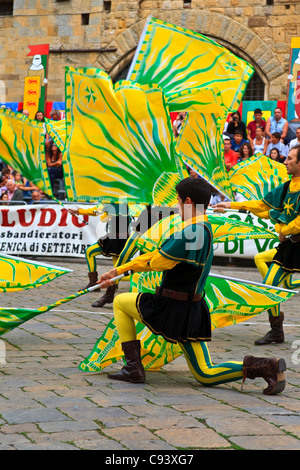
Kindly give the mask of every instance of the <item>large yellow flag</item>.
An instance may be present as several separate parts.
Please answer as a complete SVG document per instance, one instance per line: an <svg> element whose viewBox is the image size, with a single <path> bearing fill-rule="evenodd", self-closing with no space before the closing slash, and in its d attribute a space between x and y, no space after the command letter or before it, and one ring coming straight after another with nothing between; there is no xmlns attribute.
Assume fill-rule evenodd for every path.
<svg viewBox="0 0 300 470"><path fill-rule="evenodd" d="M222 114L222 107L228 111L237 108L242 98L248 82L254 71L252 66L212 40L200 34L154 18L149 18L146 24L130 69L127 78L142 84L153 83L160 85L166 96L171 111L188 111L195 110L202 113Z"/></svg>
<svg viewBox="0 0 300 470"><path fill-rule="evenodd" d="M64 155L64 171L67 196L69 201L120 202L120 198L130 203L157 203L171 205L176 203L175 185L183 176L181 162L175 151L175 144L168 112L163 92L157 85L140 85L125 80L114 85L108 75L103 71L91 68L83 69L68 68L66 74L66 120L67 128L66 149Z"/></svg>

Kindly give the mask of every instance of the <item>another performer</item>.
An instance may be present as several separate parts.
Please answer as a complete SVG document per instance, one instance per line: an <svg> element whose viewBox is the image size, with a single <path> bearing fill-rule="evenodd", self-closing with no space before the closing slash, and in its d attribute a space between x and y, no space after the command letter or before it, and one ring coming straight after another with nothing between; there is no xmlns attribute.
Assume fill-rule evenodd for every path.
<svg viewBox="0 0 300 470"><path fill-rule="evenodd" d="M226 202L219 203L212 208L228 208L248 210L254 214L262 218L270 218L275 224L275 229L278 234L280 243L277 248L277 252L271 262L271 264L264 279L264 283L268 285L278 286L284 283L290 288L294 285L291 282L291 274L300 272L300 146L296 146L290 150L285 162L288 174L292 176L291 180L279 186L267 194L263 199L258 201ZM261 345L284 342L284 336L283 325L284 317L279 304L268 311L271 330L262 338L255 341L255 344Z"/></svg>
<svg viewBox="0 0 300 470"><path fill-rule="evenodd" d="M162 282L156 294L146 293L125 293L117 295L114 301L114 311L115 321L124 352L126 364L119 372L107 376L112 379L140 383L145 382L145 374L140 355L140 343L136 338L135 320L144 323L153 333L161 335L167 341L180 344L193 375L201 384L209 386L249 378L263 377L269 386L264 390L265 394L278 394L285 388L284 372L286 368L284 359L245 357L243 361L230 361L216 365L212 364L206 342L211 340L211 326L210 313L204 297L204 286L211 267L213 255L213 236L205 211L209 203L211 195L211 188L202 178L197 179L189 177L181 181L176 187L180 215L184 223L182 231L175 233L156 250L138 257L126 264L103 274L98 282L104 285L111 285L110 279L129 270L136 272L149 271L164 271Z"/></svg>
<svg viewBox="0 0 300 470"><path fill-rule="evenodd" d="M86 289L95 285L98 279L98 275L96 261L96 257L100 255L113 258L115 264L118 262L122 263L126 262L138 251L133 240L129 236L129 232L130 216L119 214L117 206L109 205L115 209L115 215L107 212L108 207L104 207L101 217L101 221L107 224L107 232L105 236L100 238L96 243L87 248L85 254L88 267L88 271L89 283L83 288ZM108 287L106 291L97 301L93 302L92 306L99 309L108 303L112 303L118 287L117 283L112 286ZM99 207L95 206L86 209L82 208L75 210L70 208L70 212L76 215L83 215L87 214L91 216L97 216L99 213ZM122 252L122 258L119 257Z"/></svg>

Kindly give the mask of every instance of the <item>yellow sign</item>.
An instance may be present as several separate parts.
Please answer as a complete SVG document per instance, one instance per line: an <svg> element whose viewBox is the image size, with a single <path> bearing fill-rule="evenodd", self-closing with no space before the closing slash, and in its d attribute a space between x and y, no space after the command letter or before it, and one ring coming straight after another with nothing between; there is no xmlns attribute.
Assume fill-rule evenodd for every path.
<svg viewBox="0 0 300 470"><path fill-rule="evenodd" d="M23 110L28 110L30 119L34 119L35 115L38 110L40 94L40 76L32 76L28 77L25 77L24 95L23 104Z"/></svg>

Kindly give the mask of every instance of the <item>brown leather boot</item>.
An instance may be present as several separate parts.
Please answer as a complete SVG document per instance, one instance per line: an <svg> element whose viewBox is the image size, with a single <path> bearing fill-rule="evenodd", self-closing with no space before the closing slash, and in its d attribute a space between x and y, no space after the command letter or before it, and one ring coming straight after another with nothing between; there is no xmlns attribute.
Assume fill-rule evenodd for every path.
<svg viewBox="0 0 300 470"><path fill-rule="evenodd" d="M122 343L122 348L124 352L126 364L118 373L108 374L108 378L115 380L119 380L124 381L135 383L145 383L145 372L141 361L140 350L140 340L134 340Z"/></svg>
<svg viewBox="0 0 300 470"><path fill-rule="evenodd" d="M105 304L112 303L114 299L115 294L116 290L117 292L118 286L117 284L113 284L112 286L108 287L106 291L102 297L93 303L92 302L92 307L99 308L103 307Z"/></svg>
<svg viewBox="0 0 300 470"><path fill-rule="evenodd" d="M271 331L267 332L265 336L255 341L255 345L265 345L273 343L283 343L284 341L284 334L283 327L284 315L282 312L281 315L276 317L274 317L270 316L269 319L271 327Z"/></svg>
<svg viewBox="0 0 300 470"><path fill-rule="evenodd" d="M263 390L263 394L270 395L280 393L284 390L285 386L285 379L284 372L286 369L286 364L284 358L265 358L250 356L245 356L243 363L243 383L246 378L253 379L260 377L264 378L268 384L267 388Z"/></svg>
<svg viewBox="0 0 300 470"><path fill-rule="evenodd" d="M87 285L83 290L87 289L93 286L97 283L98 279L98 272L89 272L88 275L89 279L89 283ZM100 292L100 286L99 289L96 289L92 292Z"/></svg>

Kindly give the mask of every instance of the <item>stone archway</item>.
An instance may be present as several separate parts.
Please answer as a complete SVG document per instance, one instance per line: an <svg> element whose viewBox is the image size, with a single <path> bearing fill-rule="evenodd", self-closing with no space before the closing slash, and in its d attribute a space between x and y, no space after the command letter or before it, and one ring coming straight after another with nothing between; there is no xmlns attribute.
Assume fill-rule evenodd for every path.
<svg viewBox="0 0 300 470"><path fill-rule="evenodd" d="M192 9L188 11L184 9L181 14L181 22L180 26L200 33L213 39L217 42L251 63L267 87L267 96L268 94L268 87L271 82L284 74L284 70L279 60L267 43L249 28L235 20L217 13L204 10ZM106 47L110 48L114 47L118 50L112 54L101 54L97 60L97 64L105 69L113 80L132 60L146 20L139 21L119 35ZM161 11L157 17L165 21L170 21L168 11Z"/></svg>

